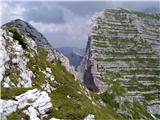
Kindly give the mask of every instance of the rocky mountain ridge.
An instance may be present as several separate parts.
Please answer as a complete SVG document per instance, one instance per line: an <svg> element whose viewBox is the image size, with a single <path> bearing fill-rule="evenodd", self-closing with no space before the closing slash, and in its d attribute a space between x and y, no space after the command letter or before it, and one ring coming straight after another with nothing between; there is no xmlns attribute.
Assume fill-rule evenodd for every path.
<svg viewBox="0 0 160 120"><path fill-rule="evenodd" d="M1 47L0 52L0 63L1 61L0 70L0 76L2 91L2 97L10 97L7 93L17 88L17 90L21 92L29 90L36 87L40 87L44 91L36 90L29 91L21 95L23 100L19 99L20 96L16 96L14 100L1 100L1 112L4 119L9 115L14 112L21 109L28 108L28 111L25 112L25 116L29 115L30 119L39 119L38 116L44 116L47 112L51 110L52 106L50 97L48 97L48 93L51 93L55 88L48 82L54 82L56 84L55 78L49 65L47 65L47 62L53 63L59 61L65 66L68 71L75 73L74 69L70 67L68 59L55 49L53 49L44 36L40 33L32 26L26 22L21 20L17 19L6 24L2 26L1 30L2 34L0 44ZM33 105L30 104L34 101Z"/></svg>
<svg viewBox="0 0 160 120"><path fill-rule="evenodd" d="M91 29L89 34L87 46L85 55L82 61L81 66L79 66L79 70L81 73L80 79L82 79L87 88L91 90L96 92L103 93L102 97L105 102L116 105L113 105L117 112L125 116L128 116L133 119L138 119L142 118L146 119L148 116L151 120L150 115L155 118L160 115L160 101L159 97L160 89L160 40L160 14L148 14L140 12L131 11L124 9L108 9L110 10L105 10L96 14L92 19ZM141 114L135 113L137 108L141 109Z"/></svg>
<svg viewBox="0 0 160 120"><path fill-rule="evenodd" d="M70 67L68 59L61 53L55 49L51 47L51 46L43 35L36 30L33 26L23 20L17 19L5 24L1 27L1 31L2 35L0 39L0 73L1 89L0 110L1 120L16 120L20 119L27 120L50 120L67 119L76 120L83 119L87 120L102 119L117 119L122 117L112 110L104 106L104 105L100 97L86 89L82 83L76 79L76 73L72 67Z"/></svg>

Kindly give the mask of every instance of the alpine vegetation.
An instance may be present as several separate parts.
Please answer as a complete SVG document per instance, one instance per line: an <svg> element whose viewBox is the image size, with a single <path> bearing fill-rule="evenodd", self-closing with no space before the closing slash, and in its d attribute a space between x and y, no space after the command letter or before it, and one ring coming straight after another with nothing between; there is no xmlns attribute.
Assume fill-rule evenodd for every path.
<svg viewBox="0 0 160 120"><path fill-rule="evenodd" d="M0 71L1 91L0 108L1 120L61 120L111 120L134 119L160 119L160 97L159 99L160 90L160 33L159 29L160 25L160 14L158 13L149 14L122 9L110 9L99 12L91 18L92 22L89 33L87 46L83 58L79 57L77 59L82 59L81 64L71 61L77 67L76 72L74 67L70 65L69 59L56 49L50 45L47 39L30 24L20 19L16 19L1 26L0 47Z"/></svg>

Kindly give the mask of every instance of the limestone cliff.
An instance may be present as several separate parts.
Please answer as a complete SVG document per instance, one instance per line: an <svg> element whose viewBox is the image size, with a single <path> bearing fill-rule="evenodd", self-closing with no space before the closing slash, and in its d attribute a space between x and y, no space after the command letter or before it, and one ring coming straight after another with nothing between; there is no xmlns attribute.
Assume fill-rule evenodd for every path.
<svg viewBox="0 0 160 120"><path fill-rule="evenodd" d="M160 114L160 97L159 99L160 87L160 14L148 14L140 12L131 11L124 9L108 9L110 10L105 10L96 14L92 19L91 29L89 34L87 47L86 48L86 52L82 63L80 67L81 76L85 84L90 90L102 93L102 98L105 102L116 105L114 106L118 113L133 118L137 119L144 118L144 119L149 118L148 113L152 115L152 117L159 116ZM135 113L136 109L142 114ZM145 106L143 110L143 106Z"/></svg>

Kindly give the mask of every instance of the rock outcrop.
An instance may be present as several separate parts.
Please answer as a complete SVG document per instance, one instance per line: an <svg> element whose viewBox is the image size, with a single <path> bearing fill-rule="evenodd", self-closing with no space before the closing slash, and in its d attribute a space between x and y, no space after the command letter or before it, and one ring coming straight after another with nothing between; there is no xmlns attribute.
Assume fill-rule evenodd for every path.
<svg viewBox="0 0 160 120"><path fill-rule="evenodd" d="M60 80L57 75L55 76L56 72L59 72L63 68L63 72L67 74L72 73L75 77L69 79L76 81L76 73L74 70L74 68L69 65L69 60L61 53L52 47L48 42L44 36L40 33L31 25L24 21L18 19L13 21L12 21L3 25L1 31L2 35L0 41L0 77L2 92L2 98L0 102L1 109L0 112L4 118L13 117L15 113L20 113L20 118L24 118L21 114L25 114L25 117L29 115L29 119L35 119L33 120L43 119L43 117L47 117L49 113L53 110L51 99L48 95L48 93L51 93L56 90L56 86L61 84L57 81ZM53 73L53 69L55 69L55 66L60 67L56 64L61 64L66 68L61 67Z"/></svg>
<svg viewBox="0 0 160 120"><path fill-rule="evenodd" d="M69 61L63 54L59 52L50 45L44 36L40 33L31 25L24 21L18 19L14 21L12 21L2 26L2 34L0 46L1 46L0 52L1 52L0 56L1 60L0 73L0 77L2 81L2 85L5 87L11 87L11 86L30 88L32 87L32 82L35 76L32 71L27 65L27 64L32 61L29 59L37 55L37 48L38 50L41 46L42 50L43 48L48 52L48 56L46 58L48 61L53 62L57 60L60 60L62 64L66 67L67 70L71 72L76 76L76 71L75 73L74 68L69 65ZM10 80L11 78L7 76L6 78L4 74L13 74L11 73L10 72L12 69L13 71L11 72L16 72L18 78L16 78L18 82L16 85L12 82ZM49 77L52 77L52 78L49 79L53 79L53 75ZM10 73L6 73L4 72L8 72ZM45 73L42 71L41 71L41 72ZM28 56L30 57L25 57Z"/></svg>
<svg viewBox="0 0 160 120"><path fill-rule="evenodd" d="M105 10L96 14L92 19L91 29L89 34L87 47L86 48L86 52L79 70L81 73L81 78L85 84L90 90L98 92L103 93L103 97L104 101L109 102L106 96L110 96L115 103L119 104L116 107L118 113L135 118L135 114L133 111L138 108L141 109L141 104L145 108L147 112L142 113L138 118L146 118L144 117L148 112L152 116L159 116L160 106L160 101L159 97L160 89L159 90L160 84L160 33L159 29L160 25L160 14L148 14L140 12L131 11L124 9L108 9L110 10Z"/></svg>
<svg viewBox="0 0 160 120"><path fill-rule="evenodd" d="M0 74L1 88L0 111L1 120L43 120L45 119L50 120L67 119L71 120L80 119L84 119L88 115L92 114L92 115L87 118L93 118L93 114L98 119L104 119L119 118L122 117L115 113L116 114L111 115L109 110L105 112L104 109L107 109L98 100L94 98L94 93L91 94L83 85L80 81L76 80L76 73L73 67L70 66L69 61L64 55L55 49L51 47L51 46L43 35L36 30L33 26L26 22L18 19L5 24L1 27L1 31L2 35L0 38Z"/></svg>
<svg viewBox="0 0 160 120"><path fill-rule="evenodd" d="M95 120L95 119L94 115L91 114L89 115L88 116L83 119L85 120Z"/></svg>
<svg viewBox="0 0 160 120"><path fill-rule="evenodd" d="M8 116L14 112L19 111L17 110L22 110L22 113L29 116L30 118L30 120L39 120L43 118L43 114L44 115L52 109L51 99L50 98L47 93L48 92L42 91L40 91L36 89L32 89L34 90L28 90L27 92L15 97L14 100L0 100L0 105L1 105L0 109L2 116L8 117L6 116ZM25 109L25 110L22 109L26 108ZM38 117L39 116L41 117Z"/></svg>

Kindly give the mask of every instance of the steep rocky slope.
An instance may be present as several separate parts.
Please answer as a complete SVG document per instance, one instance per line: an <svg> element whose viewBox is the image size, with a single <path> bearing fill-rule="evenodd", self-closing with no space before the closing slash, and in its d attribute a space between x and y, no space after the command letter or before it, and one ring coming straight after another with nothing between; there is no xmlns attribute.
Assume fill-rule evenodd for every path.
<svg viewBox="0 0 160 120"><path fill-rule="evenodd" d="M21 119L26 120L47 120L64 119L75 120L81 119L90 120L97 119L101 120L110 119L118 119L122 117L115 112L109 105L105 106L100 97L94 93L87 90L80 81L76 80L76 74L73 68L70 67L68 59L55 49L51 47L45 37L40 33L31 25L24 21L18 19L10 22L6 24L1 27L1 31L2 35L0 39L0 71L1 91L0 108L0 112L2 120L17 120Z"/></svg>
<svg viewBox="0 0 160 120"><path fill-rule="evenodd" d="M79 66L83 58L84 52L84 50L82 49L71 47L62 47L57 49L64 54L69 60L70 64L71 65L75 67L75 69Z"/></svg>
<svg viewBox="0 0 160 120"><path fill-rule="evenodd" d="M152 119L158 117L160 118L160 58L160 14L148 14L140 12L131 11L124 9L111 9L109 10L105 10L96 14L92 19L91 30L89 35L88 42L85 55L81 65L79 69L81 72L81 79L84 79L84 83L90 90L102 93L101 96L104 102L109 104L119 113L127 117L134 119Z"/></svg>

